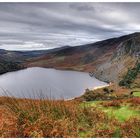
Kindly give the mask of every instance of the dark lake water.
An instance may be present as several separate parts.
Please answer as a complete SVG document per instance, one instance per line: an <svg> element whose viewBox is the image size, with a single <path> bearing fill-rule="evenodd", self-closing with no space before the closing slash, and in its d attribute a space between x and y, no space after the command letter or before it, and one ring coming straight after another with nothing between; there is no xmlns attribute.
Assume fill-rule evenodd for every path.
<svg viewBox="0 0 140 140"><path fill-rule="evenodd" d="M95 87L107 85L106 83L100 81L93 77L90 77L88 73L72 71L68 71L51 69L35 67L31 68L29 68L22 70L14 72L10 72L2 75L0 77L0 95L6 96L5 95L17 97L22 98L40 98L45 97L58 99L62 98L66 99L70 99L79 96L83 94L86 88L90 89Z"/></svg>

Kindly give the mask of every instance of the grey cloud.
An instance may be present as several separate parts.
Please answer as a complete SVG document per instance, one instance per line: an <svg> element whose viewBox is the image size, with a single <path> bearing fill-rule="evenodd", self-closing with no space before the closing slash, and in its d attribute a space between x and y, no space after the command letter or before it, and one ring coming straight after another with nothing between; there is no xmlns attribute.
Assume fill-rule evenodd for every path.
<svg viewBox="0 0 140 140"><path fill-rule="evenodd" d="M56 47L60 47L66 45L77 45L94 42L100 40L118 36L133 32L140 31L140 24L139 26L140 21L139 17L140 9L140 3L0 3L0 44L0 48L11 49L38 49L48 49ZM9 46L10 43L14 45Z"/></svg>
<svg viewBox="0 0 140 140"><path fill-rule="evenodd" d="M87 3L81 3L77 4L73 3L74 4L70 4L70 8L75 9L79 11L82 11L86 12L90 11L94 12L95 10L93 6L92 7L89 3L85 4Z"/></svg>

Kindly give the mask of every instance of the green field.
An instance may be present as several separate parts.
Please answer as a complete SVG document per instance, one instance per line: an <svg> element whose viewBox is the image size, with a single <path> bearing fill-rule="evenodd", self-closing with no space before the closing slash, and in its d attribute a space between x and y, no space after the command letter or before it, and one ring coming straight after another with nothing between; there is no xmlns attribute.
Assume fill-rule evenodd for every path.
<svg viewBox="0 0 140 140"><path fill-rule="evenodd" d="M135 92L132 94L136 97L140 97L140 91L139 92Z"/></svg>
<svg viewBox="0 0 140 140"><path fill-rule="evenodd" d="M127 120L131 117L135 117L133 116L137 117L135 116L140 116L140 112L135 110L130 109L130 107L128 106L120 106L122 107L118 108L111 107L103 109L103 111L107 112L109 116L113 116L119 120L119 121L123 121Z"/></svg>
<svg viewBox="0 0 140 140"><path fill-rule="evenodd" d="M129 104L125 105L121 105L120 107L103 107L100 103L105 101L89 101L91 102L87 102L81 105L87 107L93 106L96 107L101 110L108 114L110 117L112 116L122 122L122 121L126 121L127 120L131 117L135 117L140 116L140 112L139 110L135 110L130 107ZM140 97L140 92L135 95L139 95Z"/></svg>

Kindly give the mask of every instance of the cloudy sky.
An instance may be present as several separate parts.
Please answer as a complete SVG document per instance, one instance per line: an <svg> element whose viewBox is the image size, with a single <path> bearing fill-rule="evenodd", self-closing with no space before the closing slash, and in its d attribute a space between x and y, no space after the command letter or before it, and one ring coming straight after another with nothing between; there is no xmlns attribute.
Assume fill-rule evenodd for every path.
<svg viewBox="0 0 140 140"><path fill-rule="evenodd" d="M122 35L140 31L140 3L0 3L0 48L4 49L13 50L30 50L49 49L62 46L69 45L74 45L72 46L94 42L112 37L116 37Z"/></svg>

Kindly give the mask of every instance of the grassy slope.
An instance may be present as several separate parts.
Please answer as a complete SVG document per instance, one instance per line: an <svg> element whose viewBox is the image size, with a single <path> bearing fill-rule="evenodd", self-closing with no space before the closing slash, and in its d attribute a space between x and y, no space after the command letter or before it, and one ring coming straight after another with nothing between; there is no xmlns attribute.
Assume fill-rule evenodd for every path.
<svg viewBox="0 0 140 140"><path fill-rule="evenodd" d="M136 116L140 117L140 112L136 109L132 109L129 104L123 104L119 107L105 107L102 105L101 104L101 103L106 102L108 101L92 101L90 102L86 102L85 105L89 107L89 106L93 106L96 107L101 110L108 114L110 116L114 117L120 121L125 121L132 117Z"/></svg>
<svg viewBox="0 0 140 140"><path fill-rule="evenodd" d="M132 94L136 97L140 97L140 92L135 92Z"/></svg>
<svg viewBox="0 0 140 140"><path fill-rule="evenodd" d="M2 98L1 96L0 101L0 137L140 137L140 132L139 128L140 124L140 115L137 111L139 108L140 98L129 99L119 103L120 107L118 107L118 104L113 107L111 102L106 102L102 101L98 102L91 102L81 103L77 101L61 101L39 100L20 99L8 98ZM112 113L115 115L110 115Z"/></svg>

